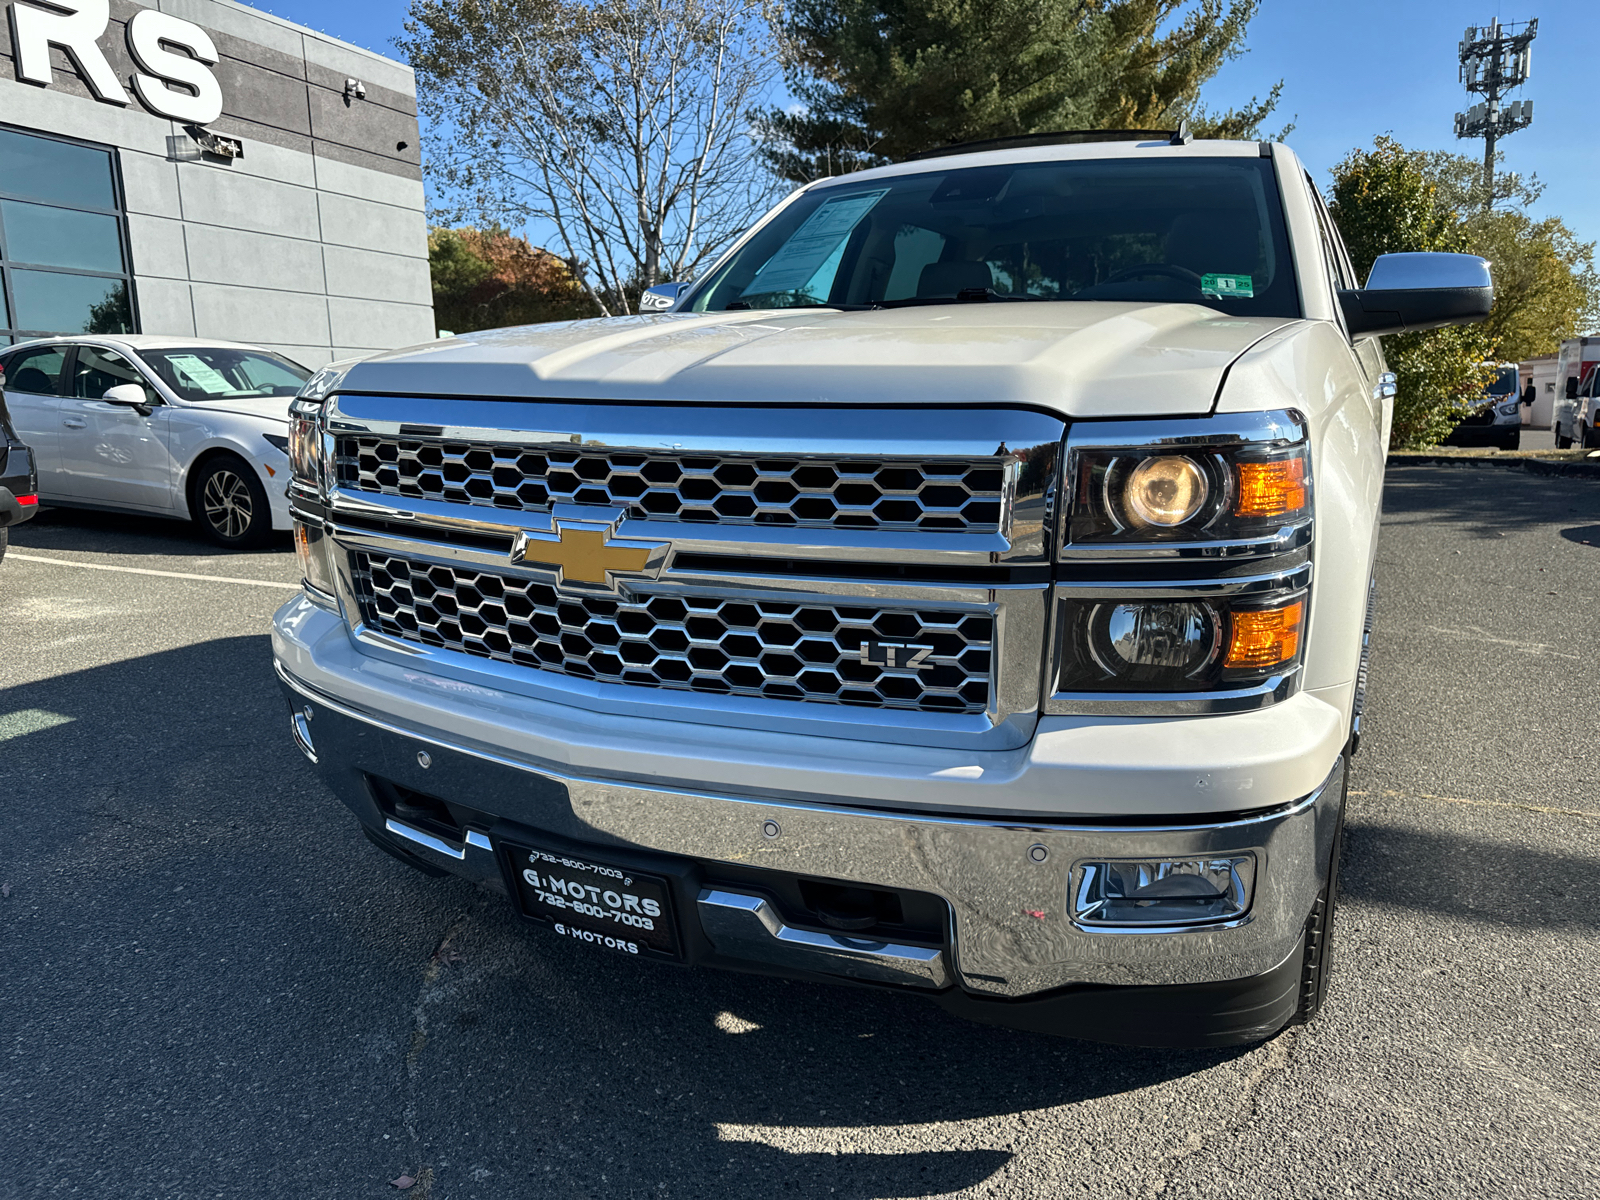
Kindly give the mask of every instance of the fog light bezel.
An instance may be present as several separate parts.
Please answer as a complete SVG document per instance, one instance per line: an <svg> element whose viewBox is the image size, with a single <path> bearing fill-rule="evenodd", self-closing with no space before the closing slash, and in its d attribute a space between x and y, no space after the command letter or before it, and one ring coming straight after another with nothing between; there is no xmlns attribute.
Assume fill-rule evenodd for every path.
<svg viewBox="0 0 1600 1200"><path fill-rule="evenodd" d="M1074 926L1086 932L1145 933L1180 932L1236 927L1249 922L1254 912L1255 886L1261 874L1260 849L1231 849L1225 853L1168 857L1158 856L1081 859L1074 864L1068 878L1067 911ZM1202 863L1215 868L1226 863L1230 889L1217 895L1225 903L1209 912L1199 912L1205 905L1183 897L1140 897L1126 894L1122 874L1131 869L1157 867L1156 880L1196 873L1171 870L1160 872L1160 867L1190 866ZM1115 887L1117 895L1107 897L1106 888Z"/></svg>

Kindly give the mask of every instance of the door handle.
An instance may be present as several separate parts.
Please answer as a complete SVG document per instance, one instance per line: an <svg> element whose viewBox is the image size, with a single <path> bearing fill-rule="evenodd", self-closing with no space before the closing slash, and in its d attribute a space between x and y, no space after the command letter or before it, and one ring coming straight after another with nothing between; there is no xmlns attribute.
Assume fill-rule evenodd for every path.
<svg viewBox="0 0 1600 1200"><path fill-rule="evenodd" d="M81 429L86 428L87 422L82 420L68 419L63 421L63 425L68 428L75 429Z"/></svg>

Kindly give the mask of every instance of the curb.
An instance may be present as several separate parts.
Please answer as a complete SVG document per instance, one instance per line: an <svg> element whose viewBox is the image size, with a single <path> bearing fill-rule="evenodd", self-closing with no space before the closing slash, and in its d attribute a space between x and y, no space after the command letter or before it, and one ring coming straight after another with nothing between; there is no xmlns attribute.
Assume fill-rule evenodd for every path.
<svg viewBox="0 0 1600 1200"><path fill-rule="evenodd" d="M1519 470L1538 475L1600 479L1600 460L1576 462L1490 456L1477 457L1416 454L1399 454L1388 457L1388 466L1444 466L1488 469Z"/></svg>

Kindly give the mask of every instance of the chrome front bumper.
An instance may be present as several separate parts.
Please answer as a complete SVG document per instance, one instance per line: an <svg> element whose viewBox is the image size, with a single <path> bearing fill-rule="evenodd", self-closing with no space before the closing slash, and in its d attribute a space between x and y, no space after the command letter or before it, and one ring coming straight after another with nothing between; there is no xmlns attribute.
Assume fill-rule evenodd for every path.
<svg viewBox="0 0 1600 1200"><path fill-rule="evenodd" d="M491 832L506 823L596 848L657 854L704 864L709 877L693 906L717 958L791 971L936 990L954 985L975 996L1021 999L1075 984L1182 985L1246 979L1282 967L1299 945L1308 915L1325 882L1342 790L1343 759L1313 792L1287 805L1230 819L1171 819L1159 824L1059 822L913 813L655 786L647 781L587 777L484 747L450 741L340 700L277 665L292 707L296 741L367 827L383 831L423 862L473 879L499 878ZM1090 860L1222 857L1246 851L1256 856L1255 894L1249 911L1223 926L1135 930L1085 928L1067 912L1073 866ZM949 906L949 930L941 946L901 946L795 925L748 885L716 880L717 864L937 895ZM485 813L484 825L453 843L385 816L373 800L368 774Z"/></svg>

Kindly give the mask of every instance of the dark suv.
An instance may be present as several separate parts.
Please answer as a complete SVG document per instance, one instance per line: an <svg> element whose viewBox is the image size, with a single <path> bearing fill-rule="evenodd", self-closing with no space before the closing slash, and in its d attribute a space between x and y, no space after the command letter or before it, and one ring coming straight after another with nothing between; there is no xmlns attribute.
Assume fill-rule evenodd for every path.
<svg viewBox="0 0 1600 1200"><path fill-rule="evenodd" d="M33 452L17 439L5 406L3 393L4 379L3 368L0 368L0 559L4 556L8 541L10 527L29 519L37 512L38 504L36 471Z"/></svg>

